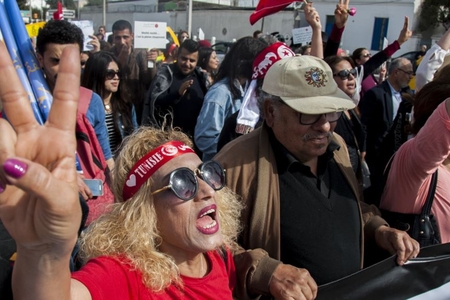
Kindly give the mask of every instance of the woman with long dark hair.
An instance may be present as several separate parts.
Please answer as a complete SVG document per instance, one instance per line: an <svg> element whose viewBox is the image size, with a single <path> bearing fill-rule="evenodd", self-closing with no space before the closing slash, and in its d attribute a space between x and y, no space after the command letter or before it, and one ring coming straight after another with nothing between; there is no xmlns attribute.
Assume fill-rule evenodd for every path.
<svg viewBox="0 0 450 300"><path fill-rule="evenodd" d="M219 67L219 60L215 50L209 47L200 47L199 52L198 66L204 70L208 75L208 87L213 85L215 81L216 74Z"/></svg>
<svg viewBox="0 0 450 300"><path fill-rule="evenodd" d="M235 42L229 51L226 55L219 68L215 84L209 89L205 96L203 105L198 117L194 136L196 145L203 154L203 160L210 160L217 152L217 145L220 133L227 118L240 109L243 97L248 84L252 77L253 69L252 67L253 61L257 54L267 46L263 41L249 37L244 37Z"/></svg>
<svg viewBox="0 0 450 300"><path fill-rule="evenodd" d="M85 69L81 81L81 85L91 90L100 95L103 101L110 145L112 151L114 152L122 142L122 139L134 131L137 127L136 113L133 105L126 96L121 92L120 87L121 71L120 73L119 63L113 54L103 51L92 54L86 64Z"/></svg>
<svg viewBox="0 0 450 300"><path fill-rule="evenodd" d="M365 140L366 134L358 115L357 108L352 110L344 111L340 119L338 120L335 132L342 136L347 145L353 170L357 176L361 171L361 165L365 152ZM353 97L356 90L356 82L355 78L357 74L356 65L352 58L340 56L330 56L324 59L333 71L334 79L340 89L351 98Z"/></svg>

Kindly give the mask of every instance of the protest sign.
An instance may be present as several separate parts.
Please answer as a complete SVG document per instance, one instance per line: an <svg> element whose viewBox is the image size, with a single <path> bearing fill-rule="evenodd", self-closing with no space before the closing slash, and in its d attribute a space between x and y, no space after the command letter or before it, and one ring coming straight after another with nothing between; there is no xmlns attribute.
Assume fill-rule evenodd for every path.
<svg viewBox="0 0 450 300"><path fill-rule="evenodd" d="M83 51L89 51L93 49L93 45L87 44L92 40L89 36L94 34L94 32L93 21L87 20L81 20L79 21L72 21L71 23L75 24L77 26L82 30L84 38L83 45Z"/></svg>
<svg viewBox="0 0 450 300"><path fill-rule="evenodd" d="M300 44L305 45L311 42L312 36L312 30L311 26L307 26L307 27L296 28L292 29L292 33L293 41L294 44Z"/></svg>
<svg viewBox="0 0 450 300"><path fill-rule="evenodd" d="M134 26L135 30L134 43L135 48L149 49L153 48L164 49L166 48L167 41L166 34L166 22L146 22L136 21Z"/></svg>

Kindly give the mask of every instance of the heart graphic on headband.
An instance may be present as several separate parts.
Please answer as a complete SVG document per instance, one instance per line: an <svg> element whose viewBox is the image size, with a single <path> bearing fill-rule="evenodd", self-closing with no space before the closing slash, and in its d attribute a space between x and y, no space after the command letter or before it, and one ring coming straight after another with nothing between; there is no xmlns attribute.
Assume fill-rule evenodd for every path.
<svg viewBox="0 0 450 300"><path fill-rule="evenodd" d="M130 187L132 187L136 186L136 177L133 173L131 176L130 174L129 180L126 181L126 185Z"/></svg>

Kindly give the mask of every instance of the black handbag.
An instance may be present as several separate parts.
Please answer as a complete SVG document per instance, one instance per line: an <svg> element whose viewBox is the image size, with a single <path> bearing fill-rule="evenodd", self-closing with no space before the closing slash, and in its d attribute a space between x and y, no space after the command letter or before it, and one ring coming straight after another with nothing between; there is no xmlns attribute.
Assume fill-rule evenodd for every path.
<svg viewBox="0 0 450 300"><path fill-rule="evenodd" d="M388 222L391 227L401 230L407 231L410 236L418 241L421 247L438 244L441 243L439 231L435 217L431 213L431 209L436 189L438 172L436 170L431 179L430 186L426 201L420 214L407 214L389 211L380 209L383 218Z"/></svg>

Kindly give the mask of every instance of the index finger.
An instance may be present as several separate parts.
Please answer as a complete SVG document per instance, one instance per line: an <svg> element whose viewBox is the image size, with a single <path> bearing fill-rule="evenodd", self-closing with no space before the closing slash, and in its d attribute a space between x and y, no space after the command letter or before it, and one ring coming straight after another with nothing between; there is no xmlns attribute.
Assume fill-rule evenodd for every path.
<svg viewBox="0 0 450 300"><path fill-rule="evenodd" d="M2 74L2 78L0 81L0 98L3 104L3 108L8 119L15 129L16 131L25 130L38 124L34 116L27 93L23 87L15 68L12 62L8 51L3 41L0 41L0 74Z"/></svg>
<svg viewBox="0 0 450 300"><path fill-rule="evenodd" d="M79 47L70 45L65 48L61 56L59 69L53 96L54 98L52 106L48 119L48 124L63 130L74 131L79 97L80 77L81 70L80 65Z"/></svg>
<svg viewBox="0 0 450 300"><path fill-rule="evenodd" d="M404 27L403 27L406 31L408 29L409 25L409 17L407 16L405 16Z"/></svg>

